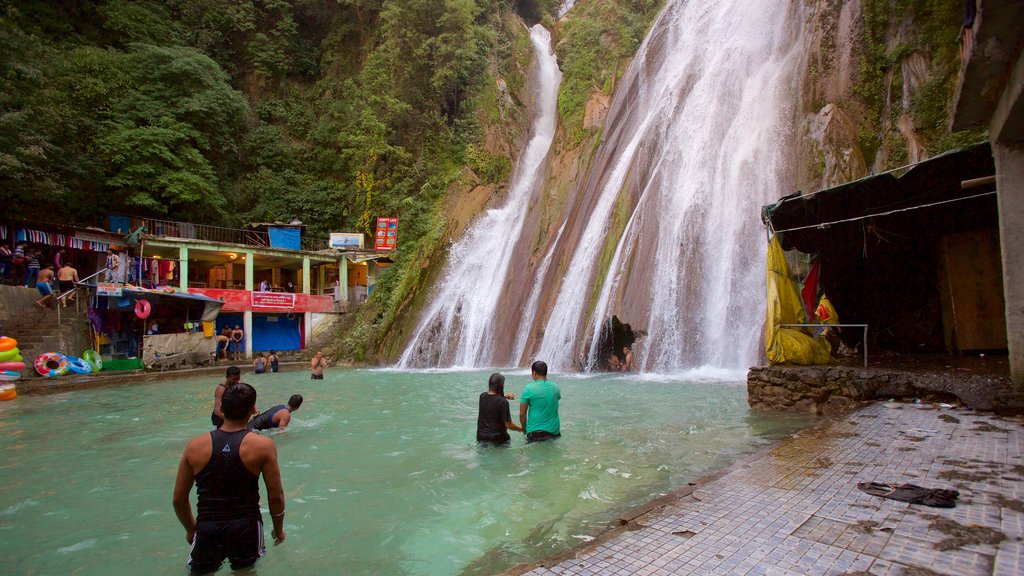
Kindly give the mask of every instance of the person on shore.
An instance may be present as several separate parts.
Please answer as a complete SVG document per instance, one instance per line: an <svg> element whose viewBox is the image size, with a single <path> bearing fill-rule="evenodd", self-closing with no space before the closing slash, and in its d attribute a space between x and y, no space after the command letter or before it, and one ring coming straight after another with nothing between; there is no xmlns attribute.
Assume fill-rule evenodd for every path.
<svg viewBox="0 0 1024 576"><path fill-rule="evenodd" d="M521 396L519 408L519 416L520 424L526 434L528 443L548 440L560 437L559 403L561 398L560 389L556 384L547 380L547 364L542 361L535 361L531 368L532 381L526 385Z"/></svg>
<svg viewBox="0 0 1024 576"><path fill-rule="evenodd" d="M233 358L236 363L240 360L241 350L243 346L244 332L240 325L236 324L231 334L231 345L233 353Z"/></svg>
<svg viewBox="0 0 1024 576"><path fill-rule="evenodd" d="M19 283L28 284L22 281L26 275L27 256L26 251L26 242L18 242L12 252L11 265L13 270L11 278L15 286Z"/></svg>
<svg viewBox="0 0 1024 576"><path fill-rule="evenodd" d="M37 248L30 248L26 251L27 265L27 269L24 283L25 287L36 287L38 280L38 276L42 268L40 263L41 259L41 249Z"/></svg>
<svg viewBox="0 0 1024 576"><path fill-rule="evenodd" d="M229 366L226 371L225 380L219 384L215 390L215 401L213 411L211 414L211 422L215 428L220 427L224 422L224 416L222 410L222 397L226 390L232 386L240 382L241 374L241 370L236 366Z"/></svg>
<svg viewBox="0 0 1024 576"><path fill-rule="evenodd" d="M54 295L51 283L54 279L53 264L47 264L42 270L37 272L36 282L35 286L42 297L33 304L37 307L43 309L49 306L50 301L54 299Z"/></svg>
<svg viewBox="0 0 1024 576"><path fill-rule="evenodd" d="M225 325L220 334L216 337L217 341L217 359L228 360L229 343L231 339L231 334L232 330L229 326Z"/></svg>
<svg viewBox="0 0 1024 576"><path fill-rule="evenodd" d="M254 360L253 364L254 374L262 374L266 372L267 368L267 362L262 352L259 352Z"/></svg>
<svg viewBox="0 0 1024 576"><path fill-rule="evenodd" d="M120 275L119 277L120 260L119 256L113 248L108 248L106 252L107 253L106 260L106 282L111 283L119 281Z"/></svg>
<svg viewBox="0 0 1024 576"><path fill-rule="evenodd" d="M68 294L75 289L75 284L80 280L76 269L71 266L70 262L64 262L63 266L58 270L57 275L59 290L61 295ZM69 301L72 301L70 296L64 299L62 305L66 308Z"/></svg>
<svg viewBox="0 0 1024 576"><path fill-rule="evenodd" d="M191 574L206 574L217 571L226 557L234 571L253 566L265 553L262 516L259 504L259 477L263 476L273 528L271 533L276 546L285 540L284 522L285 500L276 447L271 439L251 432L247 425L250 416L255 413L256 391L249 384L237 383L223 393L224 423L221 428L196 437L188 442L180 460L172 498L174 511L185 532L190 548L188 566ZM197 518L193 516L189 496L194 484L197 488Z"/></svg>
<svg viewBox="0 0 1024 576"><path fill-rule="evenodd" d="M327 362L323 355L322 351L317 351L311 362L311 380L323 380L324 376L324 370L327 366Z"/></svg>
<svg viewBox="0 0 1024 576"><path fill-rule="evenodd" d="M514 394L504 392L505 377L499 373L493 373L490 377L488 383L488 390L482 393L479 398L479 405L476 438L478 442L499 445L510 443L509 429L521 432L524 430L512 422L508 400L515 400Z"/></svg>
<svg viewBox="0 0 1024 576"><path fill-rule="evenodd" d="M303 402L303 397L298 394L294 394L289 399L287 405L278 405L264 412L257 415L250 421L248 425L251 430L266 430L276 428L285 429L289 423L291 418L291 414L297 411L301 406Z"/></svg>
<svg viewBox="0 0 1024 576"><path fill-rule="evenodd" d="M633 355L630 347L626 345L623 349L624 360L622 361L621 371L626 372L633 370L634 362Z"/></svg>
<svg viewBox="0 0 1024 576"><path fill-rule="evenodd" d="M275 373L279 372L279 359L277 355L275 350L271 350L267 358L271 372Z"/></svg>
<svg viewBox="0 0 1024 576"><path fill-rule="evenodd" d="M6 244L0 244L0 281L5 281L9 278L12 267L12 262L13 254Z"/></svg>

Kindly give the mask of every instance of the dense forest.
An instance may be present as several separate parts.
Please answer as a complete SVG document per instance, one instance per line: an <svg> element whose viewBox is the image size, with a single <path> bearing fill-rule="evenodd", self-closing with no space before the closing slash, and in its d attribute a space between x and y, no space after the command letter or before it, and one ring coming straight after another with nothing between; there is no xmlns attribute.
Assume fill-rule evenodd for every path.
<svg viewBox="0 0 1024 576"><path fill-rule="evenodd" d="M250 222L301 220L316 237L332 231L370 231L377 216L400 216L403 227L394 269L382 279L375 299L390 318L407 292L420 283L420 262L443 246L443 198L460 179L503 187L523 136L522 113L528 98L525 75L531 58L525 25L541 22L554 30L559 0L0 0L0 202L9 217L99 226L111 210L142 216L234 227ZM583 110L593 89L608 91L641 41L662 3L658 0L591 0L577 3L572 23L561 30L557 48L565 76L559 103L563 124L577 142L583 135ZM381 328L381 314L370 312L355 335L360 343L370 324Z"/></svg>

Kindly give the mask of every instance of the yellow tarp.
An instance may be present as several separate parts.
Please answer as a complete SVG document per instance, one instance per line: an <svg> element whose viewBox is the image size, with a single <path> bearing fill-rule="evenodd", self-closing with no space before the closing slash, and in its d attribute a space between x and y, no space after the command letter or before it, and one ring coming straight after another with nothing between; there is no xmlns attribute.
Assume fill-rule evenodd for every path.
<svg viewBox="0 0 1024 576"><path fill-rule="evenodd" d="M830 346L824 339L817 341L808 334L806 329L794 328L782 328L781 324L799 324L808 323L797 285L790 275L789 268L776 236L769 243L767 261L767 311L765 327L765 352L770 365L785 363L804 365L831 363Z"/></svg>

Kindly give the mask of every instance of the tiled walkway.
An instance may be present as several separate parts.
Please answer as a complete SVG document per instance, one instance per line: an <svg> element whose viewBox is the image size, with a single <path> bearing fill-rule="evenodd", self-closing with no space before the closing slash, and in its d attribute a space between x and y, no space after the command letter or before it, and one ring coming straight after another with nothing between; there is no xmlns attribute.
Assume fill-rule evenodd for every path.
<svg viewBox="0 0 1024 576"><path fill-rule="evenodd" d="M775 575L983 575L1024 575L1024 429L1019 418L1002 418L959 409L937 409L922 404L878 403L853 414L825 430L806 431L763 456L746 462L667 506L635 519L636 529L624 531L557 564L524 571L528 575L666 575L670 574ZM928 488L952 488L961 492L955 509L912 505L867 494L857 489L857 482L911 483Z"/></svg>

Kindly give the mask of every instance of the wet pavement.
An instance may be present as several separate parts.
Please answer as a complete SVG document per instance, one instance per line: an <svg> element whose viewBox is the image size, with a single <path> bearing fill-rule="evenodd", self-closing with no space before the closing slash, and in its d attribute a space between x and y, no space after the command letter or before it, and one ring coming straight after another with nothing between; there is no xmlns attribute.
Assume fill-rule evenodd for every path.
<svg viewBox="0 0 1024 576"><path fill-rule="evenodd" d="M802 432L769 451L764 451L691 488L679 492L631 520L627 526L543 565L520 566L511 573L532 575L659 575L680 574L763 575L989 575L1024 575L1024 426L1022 420L927 404L884 402L874 404L825 426ZM955 508L934 508L870 495L857 488L857 482L906 483L933 489L959 490Z"/></svg>

